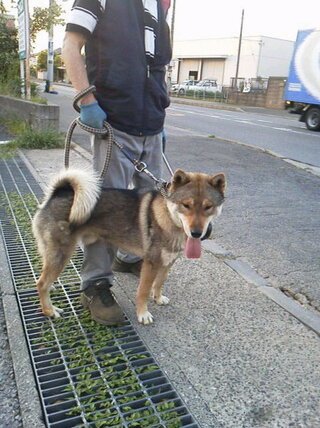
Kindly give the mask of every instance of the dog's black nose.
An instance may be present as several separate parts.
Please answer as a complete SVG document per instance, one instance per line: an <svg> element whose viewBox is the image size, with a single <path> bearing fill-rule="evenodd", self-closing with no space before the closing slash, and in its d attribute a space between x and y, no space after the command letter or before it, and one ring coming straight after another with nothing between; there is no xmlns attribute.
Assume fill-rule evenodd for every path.
<svg viewBox="0 0 320 428"><path fill-rule="evenodd" d="M202 231L196 230L192 230L191 232L191 236L194 238L200 238L202 234Z"/></svg>

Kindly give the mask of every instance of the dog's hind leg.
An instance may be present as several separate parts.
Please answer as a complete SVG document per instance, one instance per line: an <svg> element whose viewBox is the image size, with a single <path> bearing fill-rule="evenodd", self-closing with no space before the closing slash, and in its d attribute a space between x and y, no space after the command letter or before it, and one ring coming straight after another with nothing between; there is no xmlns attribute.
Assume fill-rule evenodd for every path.
<svg viewBox="0 0 320 428"><path fill-rule="evenodd" d="M144 260L142 266L140 276L140 281L137 292L136 299L136 308L138 320L141 323L146 325L153 323L153 318L152 314L148 310L148 299L151 293L152 285L157 274L157 268L148 261Z"/></svg>
<svg viewBox="0 0 320 428"><path fill-rule="evenodd" d="M43 265L40 277L36 284L40 301L42 313L50 317L56 318L60 317L61 309L53 305L50 298L50 291L52 283L55 281L69 260L75 248L75 243L69 244L68 249L64 249L59 246L47 248L47 251L43 258Z"/></svg>

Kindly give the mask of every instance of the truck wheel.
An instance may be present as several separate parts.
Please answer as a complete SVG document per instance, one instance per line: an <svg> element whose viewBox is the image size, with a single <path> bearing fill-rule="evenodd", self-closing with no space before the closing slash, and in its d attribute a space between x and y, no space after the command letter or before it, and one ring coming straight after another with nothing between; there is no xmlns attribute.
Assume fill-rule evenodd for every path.
<svg viewBox="0 0 320 428"><path fill-rule="evenodd" d="M320 129L320 109L316 108L310 108L306 113L305 119L306 127L310 130L315 131L319 131Z"/></svg>

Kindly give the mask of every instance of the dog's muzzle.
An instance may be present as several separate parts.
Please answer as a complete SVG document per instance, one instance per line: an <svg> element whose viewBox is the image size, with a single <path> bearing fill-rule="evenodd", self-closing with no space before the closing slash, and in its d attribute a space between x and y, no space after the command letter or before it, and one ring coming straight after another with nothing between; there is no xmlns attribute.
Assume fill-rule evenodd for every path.
<svg viewBox="0 0 320 428"><path fill-rule="evenodd" d="M209 223L206 233L201 239L202 241L207 239L210 238L210 237L212 233L212 225L213 224Z"/></svg>

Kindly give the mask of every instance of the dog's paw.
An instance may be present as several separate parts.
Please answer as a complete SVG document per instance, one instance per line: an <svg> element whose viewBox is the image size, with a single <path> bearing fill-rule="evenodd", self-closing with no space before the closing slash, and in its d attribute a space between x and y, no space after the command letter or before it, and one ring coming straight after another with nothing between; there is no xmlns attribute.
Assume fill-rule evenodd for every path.
<svg viewBox="0 0 320 428"><path fill-rule="evenodd" d="M168 305L170 301L171 300L167 297L163 295L162 294L159 298L155 298L156 305L157 304L161 306Z"/></svg>
<svg viewBox="0 0 320 428"><path fill-rule="evenodd" d="M138 321L143 324L146 325L153 323L153 317L151 313L147 311L146 312L139 314L138 315Z"/></svg>
<svg viewBox="0 0 320 428"><path fill-rule="evenodd" d="M63 309L59 308L60 307L53 306L53 313L52 317L56 319L56 318L60 318L60 314L63 313Z"/></svg>

